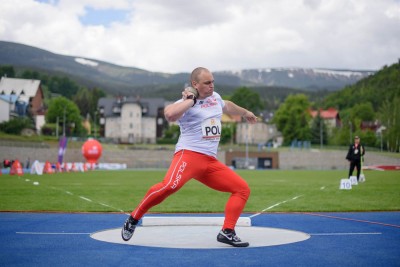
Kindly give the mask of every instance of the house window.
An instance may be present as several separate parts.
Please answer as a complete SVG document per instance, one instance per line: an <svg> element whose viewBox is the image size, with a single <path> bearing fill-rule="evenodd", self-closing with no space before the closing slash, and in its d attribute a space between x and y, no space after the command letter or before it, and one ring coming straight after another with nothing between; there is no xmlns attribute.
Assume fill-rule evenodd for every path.
<svg viewBox="0 0 400 267"><path fill-rule="evenodd" d="M129 127L131 128L129 129L133 129L133 123L130 123Z"/></svg>
<svg viewBox="0 0 400 267"><path fill-rule="evenodd" d="M130 115L131 119L133 116L133 112L131 110Z"/></svg>

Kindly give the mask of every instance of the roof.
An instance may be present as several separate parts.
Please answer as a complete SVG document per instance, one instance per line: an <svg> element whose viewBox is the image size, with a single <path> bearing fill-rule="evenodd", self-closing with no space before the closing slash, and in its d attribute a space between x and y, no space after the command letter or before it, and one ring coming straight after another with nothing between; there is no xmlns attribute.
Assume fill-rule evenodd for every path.
<svg viewBox="0 0 400 267"><path fill-rule="evenodd" d="M0 93L0 99L4 100L6 102L11 103L15 103L17 101L18 97L17 95L1 95Z"/></svg>
<svg viewBox="0 0 400 267"><path fill-rule="evenodd" d="M330 108L326 110L319 109L321 110L319 110L321 118L326 119L336 119L338 117L339 111L334 108ZM318 111L316 110L310 110L310 115L314 118L318 115Z"/></svg>
<svg viewBox="0 0 400 267"><path fill-rule="evenodd" d="M165 100L162 98L141 98L140 97L139 102L143 107L143 105L147 105L148 111L147 115L153 117L157 117L159 108L164 108L165 106Z"/></svg>
<svg viewBox="0 0 400 267"><path fill-rule="evenodd" d="M143 98L127 97L129 98L124 97L119 99L113 98L100 98L98 102L98 107L104 107L104 113L105 117L115 116L113 112L113 108L117 106L121 107L125 103L135 103L139 105L144 109L147 109L146 116L153 117L157 117L159 108L165 108L165 100L162 98Z"/></svg>
<svg viewBox="0 0 400 267"><path fill-rule="evenodd" d="M12 78L2 77L0 81L0 94L3 95L14 95L19 96L19 99L28 102L30 98L35 96L40 86L40 80L26 79Z"/></svg>
<svg viewBox="0 0 400 267"><path fill-rule="evenodd" d="M221 121L226 123L231 122L229 123L236 122L241 122L241 116L239 115L230 115L223 113L222 116Z"/></svg>
<svg viewBox="0 0 400 267"><path fill-rule="evenodd" d="M360 126L361 130L366 130L368 129L373 131L377 131L380 126L381 128L381 123L380 123L377 121L362 121Z"/></svg>

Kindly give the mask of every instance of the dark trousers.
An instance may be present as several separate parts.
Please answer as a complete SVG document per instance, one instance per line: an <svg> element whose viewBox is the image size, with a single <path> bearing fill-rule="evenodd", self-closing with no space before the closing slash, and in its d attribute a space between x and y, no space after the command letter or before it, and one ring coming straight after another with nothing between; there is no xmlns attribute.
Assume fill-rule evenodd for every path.
<svg viewBox="0 0 400 267"><path fill-rule="evenodd" d="M352 176L355 166L357 169L357 180L359 180L361 169L361 161L359 160L352 160L354 161L350 161L349 176L349 177Z"/></svg>

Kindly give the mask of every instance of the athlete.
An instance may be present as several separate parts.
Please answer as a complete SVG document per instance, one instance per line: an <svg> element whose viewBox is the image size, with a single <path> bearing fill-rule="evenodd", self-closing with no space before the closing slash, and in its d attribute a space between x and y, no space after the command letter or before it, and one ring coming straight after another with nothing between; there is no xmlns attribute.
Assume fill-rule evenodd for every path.
<svg viewBox="0 0 400 267"><path fill-rule="evenodd" d="M365 150L364 146L360 143L360 138L357 136L355 136L354 143L349 146L348 152L346 156L346 159L350 162L349 171L348 177L350 178L353 174L354 168L357 168L357 181L359 181L361 170L361 166L363 158L365 154Z"/></svg>
<svg viewBox="0 0 400 267"><path fill-rule="evenodd" d="M249 242L244 242L235 234L235 226L239 217L243 210L250 194L250 189L245 180L224 164L217 160L217 153L221 132L221 117L223 113L231 115L241 115L248 123L255 123L258 119L253 113L237 105L230 101L224 100L214 90L214 79L212 74L208 69L200 67L193 70L190 77L191 87L197 89L198 97L186 88L182 93L182 98L174 103L165 107L164 113L167 120L171 122L177 121L180 127L180 136L177 144L172 162L162 182L153 185L136 208L127 219L122 229L122 239L126 241L130 240L139 221L149 209L160 203L169 196L177 191L192 178L215 190L231 194L225 206L225 216L223 226L217 237L217 241L237 247L249 247Z"/></svg>

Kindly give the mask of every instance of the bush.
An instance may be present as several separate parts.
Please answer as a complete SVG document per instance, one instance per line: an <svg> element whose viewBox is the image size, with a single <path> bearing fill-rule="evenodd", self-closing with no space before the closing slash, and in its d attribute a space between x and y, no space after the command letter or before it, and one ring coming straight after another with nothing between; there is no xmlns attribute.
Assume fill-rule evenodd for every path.
<svg viewBox="0 0 400 267"><path fill-rule="evenodd" d="M378 143L378 139L376 135L373 131L369 130L361 132L361 131L356 132L356 136L357 135L361 138L361 142L364 146L373 147L379 147L380 144L380 143Z"/></svg>
<svg viewBox="0 0 400 267"><path fill-rule="evenodd" d="M57 125L55 124L46 124L41 128L41 132L43 135L50 136L55 136L56 134L56 129Z"/></svg>
<svg viewBox="0 0 400 267"><path fill-rule="evenodd" d="M29 118L25 117L23 118L16 118L0 124L0 131L4 132L4 133L17 135L21 134L21 131L26 128L33 129L34 129L32 121Z"/></svg>

